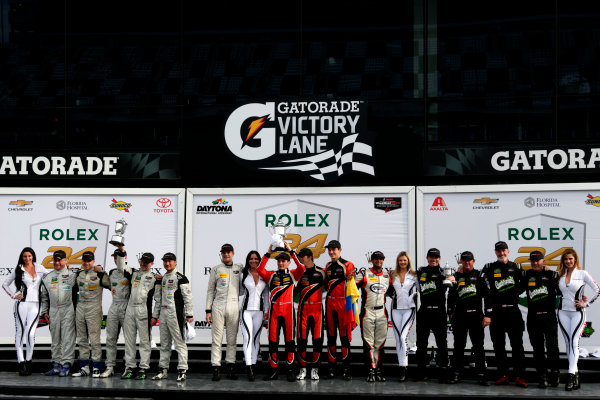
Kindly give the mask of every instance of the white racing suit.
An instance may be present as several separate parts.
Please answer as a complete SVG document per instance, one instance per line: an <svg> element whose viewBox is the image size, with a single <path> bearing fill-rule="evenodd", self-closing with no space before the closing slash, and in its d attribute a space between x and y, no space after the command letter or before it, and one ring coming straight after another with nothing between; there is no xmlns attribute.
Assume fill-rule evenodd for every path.
<svg viewBox="0 0 600 400"><path fill-rule="evenodd" d="M113 367L116 365L117 343L120 330L124 329L126 312L131 292L131 286L132 274L126 271L115 268L103 277L103 285L111 290L112 298L112 302L107 315L106 326L106 367Z"/></svg>
<svg viewBox="0 0 600 400"><path fill-rule="evenodd" d="M361 323L360 322L361 331L365 353L367 354L367 363L374 369L379 367L379 364L387 336L388 324L387 312L385 307L386 297L386 293L389 286L389 273L383 269L380 273L376 273L372 267L371 269L359 272L356 276L356 283L358 287L362 289L362 301L360 317Z"/></svg>
<svg viewBox="0 0 600 400"><path fill-rule="evenodd" d="M139 368L148 370L149 366L151 350L150 327L150 321L151 317L158 318L159 310L161 303L161 291L160 282L156 280L155 275L151 270L144 271L131 268L125 261L125 253L118 253L117 260L117 270L125 276L128 274L132 277L129 299L125 314L123 329L125 341L125 358L126 368L136 368L136 335L139 335L139 345L140 359ZM155 302L154 311L152 313L152 301L153 297Z"/></svg>
<svg viewBox="0 0 600 400"><path fill-rule="evenodd" d="M168 369L171 355L172 342L178 355L178 364L177 369L187 371L188 367L187 361L188 357L188 352L185 337L184 325L186 324L186 318L193 318L193 310L192 295L189 282L185 276L175 269L169 273L165 273L162 280L162 300L160 304L160 352L159 369Z"/></svg>
<svg viewBox="0 0 600 400"><path fill-rule="evenodd" d="M92 267L88 270L80 270L77 274L77 282L79 289L79 297L76 312L77 343L79 348L79 367L81 368L89 364L91 346L91 357L94 369L102 369L102 351L100 339L100 335L102 323L102 290L103 292L102 281L106 272L95 272Z"/></svg>
<svg viewBox="0 0 600 400"><path fill-rule="evenodd" d="M221 366L222 350L222 340L225 327L227 331L226 339L227 343L226 356L226 364L234 364L236 360L236 354L237 336L239 324L239 295L240 281L243 269L242 264L233 264L229 266L223 264L219 264L211 269L208 285L206 305L206 313L212 313L213 322L211 327L212 331L211 362L211 366Z"/></svg>
<svg viewBox="0 0 600 400"><path fill-rule="evenodd" d="M52 362L63 365L67 363L72 365L75 355L75 342L76 338L75 317L75 308L78 290L76 274L66 267L61 270L52 270L42 279L41 310L42 315L48 313L50 322L49 327L52 342L51 347Z"/></svg>

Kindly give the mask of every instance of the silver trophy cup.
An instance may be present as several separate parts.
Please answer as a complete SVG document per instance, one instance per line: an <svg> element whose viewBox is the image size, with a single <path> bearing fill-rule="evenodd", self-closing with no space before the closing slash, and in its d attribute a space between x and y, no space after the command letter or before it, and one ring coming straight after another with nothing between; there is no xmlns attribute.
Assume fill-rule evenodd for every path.
<svg viewBox="0 0 600 400"><path fill-rule="evenodd" d="M111 236L111 240L108 242L111 244L118 247L119 246L124 246L124 238L123 233L124 235L127 225L128 225L125 220L122 219L115 222L115 234Z"/></svg>
<svg viewBox="0 0 600 400"><path fill-rule="evenodd" d="M449 280L448 277L453 276L455 273L455 269L453 268L451 268L447 261L443 269L443 272L446 277L443 282L444 286L449 287L451 287L453 285L452 281Z"/></svg>
<svg viewBox="0 0 600 400"><path fill-rule="evenodd" d="M285 251L284 240L289 230L290 226L286 224L280 219L275 223L268 228L271 233L271 246L273 251Z"/></svg>

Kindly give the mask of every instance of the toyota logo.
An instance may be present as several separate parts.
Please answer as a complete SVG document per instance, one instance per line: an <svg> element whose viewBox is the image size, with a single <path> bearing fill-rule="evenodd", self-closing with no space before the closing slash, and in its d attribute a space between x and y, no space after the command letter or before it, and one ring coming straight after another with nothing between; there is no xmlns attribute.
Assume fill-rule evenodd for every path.
<svg viewBox="0 0 600 400"><path fill-rule="evenodd" d="M161 208L167 208L171 206L171 200L167 198L160 198L156 201L156 205Z"/></svg>

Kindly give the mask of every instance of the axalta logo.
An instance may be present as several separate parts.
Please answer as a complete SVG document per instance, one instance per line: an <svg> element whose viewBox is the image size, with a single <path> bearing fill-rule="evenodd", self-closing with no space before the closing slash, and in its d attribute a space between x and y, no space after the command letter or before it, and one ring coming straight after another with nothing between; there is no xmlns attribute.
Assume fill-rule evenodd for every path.
<svg viewBox="0 0 600 400"><path fill-rule="evenodd" d="M157 208L155 208L153 212L163 214L174 213L174 211L171 207L172 205L172 201L168 198L158 198L156 202Z"/></svg>
<svg viewBox="0 0 600 400"><path fill-rule="evenodd" d="M448 211L448 208L444 200L441 196L437 197L436 197L432 204L431 208L430 206L430 211Z"/></svg>
<svg viewBox="0 0 600 400"><path fill-rule="evenodd" d="M130 203L122 201L117 201L117 200L113 198L111 203L109 207L121 211L129 212L129 208L133 207L132 206L132 203Z"/></svg>
<svg viewBox="0 0 600 400"><path fill-rule="evenodd" d="M20 200L16 200L14 201L10 201L9 204L8 211L32 211L34 207L26 207L33 204L33 201L21 200Z"/></svg>
<svg viewBox="0 0 600 400"><path fill-rule="evenodd" d="M475 204L472 209L483 209L487 210L494 209L498 209L499 207L500 206L496 205L493 204L498 203L499 199L495 198L485 197L482 198L476 199L472 202Z"/></svg>
<svg viewBox="0 0 600 400"><path fill-rule="evenodd" d="M198 205L197 208L196 214L231 214L233 210L232 206L224 199L220 198L211 202L211 205Z"/></svg>
<svg viewBox="0 0 600 400"><path fill-rule="evenodd" d="M254 103L243 105L232 112L227 120L224 133L226 145L231 153L241 162L262 170L283 171L296 170L316 180L323 181L333 181L349 169L375 176L372 161L372 147L373 135L369 133L366 122L366 102L357 100L346 101L330 100L331 101Z"/></svg>
<svg viewBox="0 0 600 400"><path fill-rule="evenodd" d="M586 205L591 205L596 207L600 207L600 196L593 196L590 194L587 195L588 199L585 202Z"/></svg>

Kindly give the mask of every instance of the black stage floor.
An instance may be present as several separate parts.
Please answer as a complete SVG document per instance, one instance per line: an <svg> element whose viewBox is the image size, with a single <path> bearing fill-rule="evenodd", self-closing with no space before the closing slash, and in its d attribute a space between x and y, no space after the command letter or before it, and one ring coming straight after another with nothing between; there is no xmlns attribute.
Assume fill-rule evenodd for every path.
<svg viewBox="0 0 600 400"><path fill-rule="evenodd" d="M363 377L357 377L348 383L340 379L331 380L287 382L285 379L272 382L257 381L249 382L243 377L236 381L224 379L219 382L212 382L208 374L189 374L187 382L179 384L175 381L176 373L170 373L169 379L160 381L129 381L114 377L109 379L48 377L38 374L27 377L19 377L16 373L0 372L0 398L68 398L72 396L76 398L132 398L155 399L171 398L175 400L191 398L229 398L258 399L275 398L289 400L308 396L360 398L365 396L388 397L418 397L424 399L443 398L548 398L555 397L596 399L600 397L600 383L584 383L579 391L565 392L563 384L557 388L538 389L534 384L525 389L512 385L499 387L495 386L483 387L472 381L464 381L455 385L440 384L436 381L414 382L399 383L393 380L382 383L366 383Z"/></svg>

